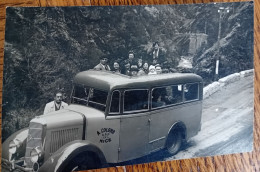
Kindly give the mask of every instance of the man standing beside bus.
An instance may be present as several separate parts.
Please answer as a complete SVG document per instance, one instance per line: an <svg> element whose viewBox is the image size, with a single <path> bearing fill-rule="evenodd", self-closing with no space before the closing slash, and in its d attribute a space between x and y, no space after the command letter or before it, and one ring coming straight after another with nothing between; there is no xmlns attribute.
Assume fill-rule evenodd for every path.
<svg viewBox="0 0 260 172"><path fill-rule="evenodd" d="M46 104L44 111L44 115L45 114L52 112L57 111L61 109L63 109L68 106L68 104L62 101L63 97L63 93L62 92L58 92L55 94L54 101L52 101Z"/></svg>

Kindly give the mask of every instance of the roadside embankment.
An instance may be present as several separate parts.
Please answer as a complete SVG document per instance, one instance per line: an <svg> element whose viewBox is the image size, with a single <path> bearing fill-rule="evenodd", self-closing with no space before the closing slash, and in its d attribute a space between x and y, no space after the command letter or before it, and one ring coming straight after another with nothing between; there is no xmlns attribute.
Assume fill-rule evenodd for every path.
<svg viewBox="0 0 260 172"><path fill-rule="evenodd" d="M220 79L219 80L212 83L203 88L203 95L204 99L208 97L218 91L223 87L227 85L236 81L240 80L240 78L246 77L254 74L254 69L249 69L251 70L240 71L242 72L232 74Z"/></svg>

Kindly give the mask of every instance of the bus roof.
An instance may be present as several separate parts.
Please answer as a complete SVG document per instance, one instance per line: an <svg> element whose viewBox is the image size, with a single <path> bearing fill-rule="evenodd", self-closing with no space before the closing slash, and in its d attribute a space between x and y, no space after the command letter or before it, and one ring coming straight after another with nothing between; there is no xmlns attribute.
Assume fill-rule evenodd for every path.
<svg viewBox="0 0 260 172"><path fill-rule="evenodd" d="M130 88L134 89L143 88L147 88L163 86L168 85L180 84L196 82L202 82L202 78L199 76L195 74L189 73L170 73L154 75L148 75L132 77L125 75L121 74L117 74L113 72L109 71L108 71L87 70L89 71L84 71L77 74L74 79L74 83L76 84L80 84L95 88L101 90L109 91L110 90L122 88Z"/></svg>

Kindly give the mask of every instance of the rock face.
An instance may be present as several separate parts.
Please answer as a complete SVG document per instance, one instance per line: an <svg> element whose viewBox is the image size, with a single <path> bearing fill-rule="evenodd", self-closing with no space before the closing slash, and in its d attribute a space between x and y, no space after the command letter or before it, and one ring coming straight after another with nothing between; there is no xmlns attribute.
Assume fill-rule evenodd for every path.
<svg viewBox="0 0 260 172"><path fill-rule="evenodd" d="M99 57L104 55L109 58L110 66L115 60L122 61L127 58L128 50L134 50L136 57L146 59L148 51L151 47L153 42L158 41L166 52L166 57L169 67L176 68L180 71L186 71L177 67L182 56L188 56L193 67L192 71L202 76L208 84L212 81L218 49L217 44L219 17L217 10L220 6L229 7L231 11L224 15L222 21L222 29L220 38L220 77L236 72L253 68L253 2L241 2L239 3L211 4L143 6L85 7L70 7L40 8L36 7L24 8L7 8L4 66L3 121L3 139L13 131L26 125L31 118L42 113L45 104L53 99L53 92L58 88L64 88L66 95L70 95L70 91L72 87L71 81L77 72L93 68L99 61ZM194 46L191 53L191 44L190 39L193 34L200 35L208 35L200 42L200 46ZM10 132L4 129L9 127Z"/></svg>

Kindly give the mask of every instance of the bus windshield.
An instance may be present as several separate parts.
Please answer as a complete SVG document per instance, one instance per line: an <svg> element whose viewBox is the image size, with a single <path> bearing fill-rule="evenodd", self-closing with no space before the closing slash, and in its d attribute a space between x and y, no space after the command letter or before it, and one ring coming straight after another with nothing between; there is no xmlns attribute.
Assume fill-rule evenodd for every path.
<svg viewBox="0 0 260 172"><path fill-rule="evenodd" d="M83 105L95 108L96 109L103 111L105 111L108 92L103 91L92 88L85 86L74 85L74 89L73 90L71 99L71 103Z"/></svg>

